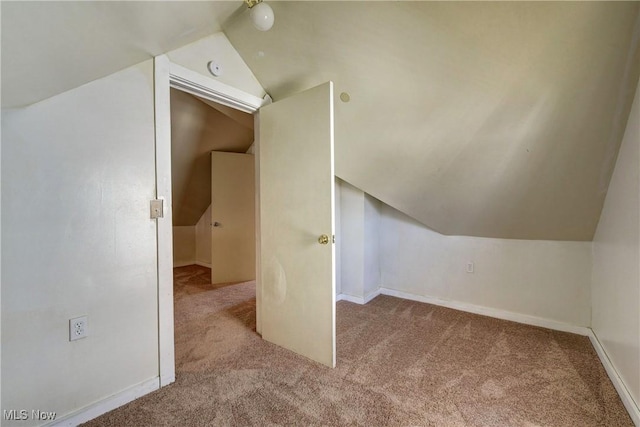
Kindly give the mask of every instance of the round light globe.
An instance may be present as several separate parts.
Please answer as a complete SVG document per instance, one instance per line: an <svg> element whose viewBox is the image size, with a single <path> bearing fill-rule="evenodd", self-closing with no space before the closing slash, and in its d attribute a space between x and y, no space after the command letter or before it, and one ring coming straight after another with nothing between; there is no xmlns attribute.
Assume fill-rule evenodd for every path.
<svg viewBox="0 0 640 427"><path fill-rule="evenodd" d="M261 31L267 31L273 26L274 22L274 14L272 9L267 3L261 2L254 6L250 10L250 15L253 23L256 28Z"/></svg>

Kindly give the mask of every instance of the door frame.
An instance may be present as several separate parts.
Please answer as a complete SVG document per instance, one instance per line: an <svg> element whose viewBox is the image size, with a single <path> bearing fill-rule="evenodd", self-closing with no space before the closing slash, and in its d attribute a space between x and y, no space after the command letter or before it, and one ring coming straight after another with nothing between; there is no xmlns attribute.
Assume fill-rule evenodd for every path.
<svg viewBox="0 0 640 427"><path fill-rule="evenodd" d="M170 92L171 87L254 115L254 123L256 171L256 258L257 328L260 332L259 300L261 296L259 279L260 275L259 246L260 221L259 216L259 171L258 167L259 145L258 135L259 125L258 109L269 102L260 98L171 62L166 54L154 58L155 153L156 185L156 198L162 200L164 205L164 217L157 220L157 266L158 288L158 347L160 388L175 381L175 359L173 293L173 267L171 169L171 135Z"/></svg>

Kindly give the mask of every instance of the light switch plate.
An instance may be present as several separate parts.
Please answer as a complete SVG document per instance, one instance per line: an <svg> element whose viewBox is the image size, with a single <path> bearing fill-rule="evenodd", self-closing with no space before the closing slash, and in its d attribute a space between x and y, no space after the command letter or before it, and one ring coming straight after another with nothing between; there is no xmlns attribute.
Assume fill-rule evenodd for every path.
<svg viewBox="0 0 640 427"><path fill-rule="evenodd" d="M155 199L150 201L150 218L152 219L163 218L163 200L161 199Z"/></svg>

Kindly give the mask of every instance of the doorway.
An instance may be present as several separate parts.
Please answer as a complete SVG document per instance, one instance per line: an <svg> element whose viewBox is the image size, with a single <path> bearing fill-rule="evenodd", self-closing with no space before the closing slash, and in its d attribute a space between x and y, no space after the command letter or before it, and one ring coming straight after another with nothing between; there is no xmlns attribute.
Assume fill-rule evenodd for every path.
<svg viewBox="0 0 640 427"><path fill-rule="evenodd" d="M334 124L333 82L327 82L260 109L260 114L255 114L256 144L256 237L256 330L267 340L331 367L335 366L335 331L334 216L334 168L333 164ZM267 102L197 73L171 63L165 55L155 58L157 198L166 201L165 206L171 207L170 168L171 157L170 128L170 86L206 98L249 113L255 112ZM170 221L158 221L159 330L160 382L162 386L175 380L175 360L172 296L172 237Z"/></svg>
<svg viewBox="0 0 640 427"><path fill-rule="evenodd" d="M172 88L170 92L171 134L172 217L173 227L175 361L177 373L201 371L232 347L228 339L228 329L232 319L236 320L235 328L255 329L255 183L253 154L247 154L254 141L253 116L185 92ZM227 303L241 308L236 319L227 309Z"/></svg>
<svg viewBox="0 0 640 427"><path fill-rule="evenodd" d="M154 64L155 117L156 145L156 198L161 200L164 206L164 218L157 221L158 266L159 366L160 386L165 386L175 381L175 363L173 273L173 209L171 165L172 161L171 126L171 88L178 89L188 94L195 95L204 100L217 102L222 106L252 114L263 104L263 100L187 69L171 63L166 55L155 57Z"/></svg>
<svg viewBox="0 0 640 427"><path fill-rule="evenodd" d="M171 113L171 158L173 249L174 268L195 264L212 269L212 242L216 258L212 283L255 279L255 258L254 205L255 195L253 155L247 153L254 141L253 118L250 114L231 109L176 89L170 89ZM240 254L251 266L251 273L234 275L228 271L234 260L225 259L227 253ZM218 194L212 197L212 191ZM211 205L215 197L216 203Z"/></svg>

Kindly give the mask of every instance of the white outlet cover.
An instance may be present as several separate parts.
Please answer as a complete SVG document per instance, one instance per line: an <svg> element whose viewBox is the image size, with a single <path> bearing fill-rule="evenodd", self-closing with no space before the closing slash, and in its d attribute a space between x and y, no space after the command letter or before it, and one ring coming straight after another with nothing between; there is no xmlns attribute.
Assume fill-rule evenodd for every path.
<svg viewBox="0 0 640 427"><path fill-rule="evenodd" d="M474 264L473 262L469 262L467 263L466 272L469 273L474 273Z"/></svg>
<svg viewBox="0 0 640 427"><path fill-rule="evenodd" d="M88 334L88 327L87 316L83 316L79 317L73 318L69 320L69 341L72 341L84 338L86 338Z"/></svg>

